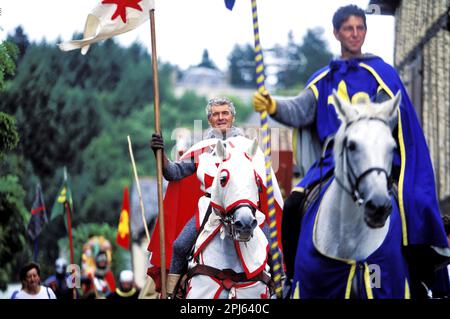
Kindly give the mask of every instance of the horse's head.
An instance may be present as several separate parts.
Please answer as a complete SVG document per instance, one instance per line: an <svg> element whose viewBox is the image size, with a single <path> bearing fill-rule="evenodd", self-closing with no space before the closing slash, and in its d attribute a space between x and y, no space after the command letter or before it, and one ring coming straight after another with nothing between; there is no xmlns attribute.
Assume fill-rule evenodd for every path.
<svg viewBox="0 0 450 319"><path fill-rule="evenodd" d="M335 175L336 180L346 192L350 194L355 202L360 205L364 204L364 219L368 226L372 228L383 227L392 209L390 193L390 179L393 154L396 144L389 123L394 119L401 100L400 91L393 99L380 104L372 103L368 100L352 105L341 99L334 91L333 93L335 108L342 123L335 137L334 156L336 164Z"/></svg>
<svg viewBox="0 0 450 319"><path fill-rule="evenodd" d="M252 144L246 152L237 148L231 149L225 149L224 145L221 140L217 143L215 152L221 161L218 167L218 171L211 188L211 204L220 215L225 228L235 241L247 241L251 239L254 230L258 224L255 214L258 207L260 181L255 171L252 159L257 152L258 144L255 138Z"/></svg>

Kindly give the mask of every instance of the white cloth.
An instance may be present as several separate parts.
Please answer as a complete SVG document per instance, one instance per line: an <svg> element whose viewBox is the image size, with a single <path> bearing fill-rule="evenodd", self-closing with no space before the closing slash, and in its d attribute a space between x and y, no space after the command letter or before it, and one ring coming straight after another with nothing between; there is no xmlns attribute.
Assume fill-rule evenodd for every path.
<svg viewBox="0 0 450 319"><path fill-rule="evenodd" d="M260 211L256 211L256 216L259 227L255 228L252 238L247 242L235 242L235 247L240 258L243 267L248 278L253 277L265 269L267 263L269 246L267 238L261 228L265 221L265 216ZM208 242L218 233L220 234L220 238L224 241L226 235L223 227L220 221L220 216L213 211L209 216L209 218L200 234L199 235L194 247L194 256L198 255L203 249L207 249ZM201 216L204 216L204 212L202 215L199 205L199 212ZM203 222L200 219L200 224Z"/></svg>
<svg viewBox="0 0 450 319"><path fill-rule="evenodd" d="M259 281L255 282L249 282L237 284L234 286L227 292L218 280L204 275L197 275L190 279L187 290L186 299L260 299L268 299L270 295L267 285ZM191 288L195 286L195 290Z"/></svg>
<svg viewBox="0 0 450 319"><path fill-rule="evenodd" d="M14 297L14 299L57 299L52 289L41 285L39 293L33 295L28 293L23 290L20 290Z"/></svg>
<svg viewBox="0 0 450 319"><path fill-rule="evenodd" d="M120 282L133 282L134 278L133 273L131 270L123 270L122 272L121 270L120 276L119 278Z"/></svg>
<svg viewBox="0 0 450 319"><path fill-rule="evenodd" d="M217 174L217 164L219 163L219 159L215 156L209 152L204 152L199 156L198 161L198 165L196 174L198 178L201 183L201 190L206 193L210 193L213 180ZM212 146L211 149L212 151Z"/></svg>
<svg viewBox="0 0 450 319"><path fill-rule="evenodd" d="M149 11L154 8L154 0L142 0L138 2L139 9L129 7L125 7L126 17L125 23L120 16L116 16L113 20L112 18L116 13L119 5L112 3L103 4L103 3L98 4L88 16L85 25L83 39L70 41L66 43L59 44L59 48L63 51L68 51L77 49L81 49L82 55L86 54L89 48L90 44L95 43L132 30L136 28L143 23L149 18Z"/></svg>

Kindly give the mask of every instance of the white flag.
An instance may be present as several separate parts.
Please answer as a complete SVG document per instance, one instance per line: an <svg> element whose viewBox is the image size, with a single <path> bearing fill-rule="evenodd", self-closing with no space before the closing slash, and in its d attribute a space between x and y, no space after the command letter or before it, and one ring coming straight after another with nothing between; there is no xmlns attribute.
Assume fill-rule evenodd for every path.
<svg viewBox="0 0 450 319"><path fill-rule="evenodd" d="M149 18L149 11L154 9L154 0L103 0L100 4L96 6L87 18L84 31L83 39L79 40L73 40L69 42L59 44L59 48L63 51L68 51L76 49L81 49L82 55L86 54L91 44L98 42L135 29Z"/></svg>

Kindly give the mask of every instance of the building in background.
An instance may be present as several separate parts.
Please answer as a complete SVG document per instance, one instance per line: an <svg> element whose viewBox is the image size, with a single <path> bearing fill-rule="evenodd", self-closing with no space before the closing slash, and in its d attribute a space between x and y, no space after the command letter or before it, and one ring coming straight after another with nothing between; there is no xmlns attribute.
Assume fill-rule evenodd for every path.
<svg viewBox="0 0 450 319"><path fill-rule="evenodd" d="M254 91L254 88L239 88L230 85L226 74L219 70L205 67L194 66L183 72L178 82L174 84L176 96L181 96L188 91L192 91L200 96L204 96L209 99L218 96L235 96L246 102L251 100L252 95Z"/></svg>

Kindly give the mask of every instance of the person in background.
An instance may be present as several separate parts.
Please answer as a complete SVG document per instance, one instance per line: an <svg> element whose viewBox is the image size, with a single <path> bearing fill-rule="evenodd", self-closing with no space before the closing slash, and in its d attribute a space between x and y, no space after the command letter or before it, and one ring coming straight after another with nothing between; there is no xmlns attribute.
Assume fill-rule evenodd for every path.
<svg viewBox="0 0 450 319"><path fill-rule="evenodd" d="M106 298L107 299L117 300L118 299L138 299L140 291L136 286L134 282L134 276L132 270L123 270L120 274L119 283L119 287L115 289L115 291L109 294Z"/></svg>
<svg viewBox="0 0 450 319"><path fill-rule="evenodd" d="M21 290L16 291L12 293L11 299L57 299L52 289L48 287L41 285L40 276L40 266L32 261L21 268L19 276L22 284Z"/></svg>
<svg viewBox="0 0 450 319"><path fill-rule="evenodd" d="M79 299L85 300L90 299L97 299L97 295L95 289L92 284L92 280L89 276L85 275L82 275L80 281L80 286L81 284L79 295Z"/></svg>
<svg viewBox="0 0 450 319"><path fill-rule="evenodd" d="M94 275L92 279L94 285L97 292L97 298L104 298L116 289L116 285L115 281L114 276L110 268L107 253L104 251L100 251L97 255L95 259L96 267Z"/></svg>
<svg viewBox="0 0 450 319"><path fill-rule="evenodd" d="M66 280L68 276L66 272L67 266L67 262L65 258L60 257L56 260L55 265L55 274L49 277L45 280L44 285L51 288L54 292L58 300L59 299L73 299L73 293L72 289L68 288Z"/></svg>

